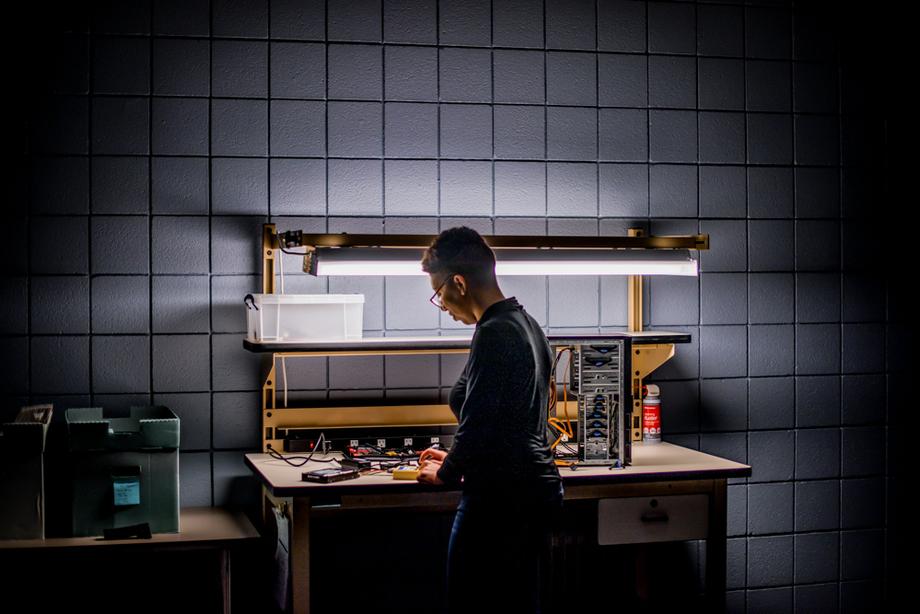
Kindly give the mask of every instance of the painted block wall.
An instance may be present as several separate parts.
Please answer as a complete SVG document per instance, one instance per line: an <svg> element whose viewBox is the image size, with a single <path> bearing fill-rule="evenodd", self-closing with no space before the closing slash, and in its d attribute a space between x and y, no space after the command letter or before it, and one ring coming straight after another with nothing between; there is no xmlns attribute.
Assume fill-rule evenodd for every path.
<svg viewBox="0 0 920 614"><path fill-rule="evenodd" d="M254 505L259 492L241 457L259 446L259 358L243 350L244 294L258 290L260 224L310 232L430 233L463 223L485 234L623 235L632 226L657 234L710 233L713 249L701 254L701 277L646 280L645 326L692 333L692 342L651 379L662 387L665 440L753 465L751 478L729 480L728 600L732 610L786 610L873 602L883 595L893 471L888 392L892 377L889 284L874 271L880 259L865 231L882 178L883 126L872 91L875 71L851 37L858 26L819 4L782 2L643 2L628 0L306 1L159 1L92 4L41 18L23 36L31 60L22 72L24 126L16 195L4 210L1 381L6 413L23 403L55 402L58 422L67 406L166 403L182 418L182 505ZM328 399L410 395L421 400L444 399L464 361L373 357L305 360L291 369L292 386L305 398ZM460 327L426 302L431 292L424 278L308 278L296 257L284 256L286 292L363 293L366 336L432 334ZM626 328L626 279L578 276L500 279L506 296L515 295L549 332L613 332ZM703 566L703 548L690 544L694 565ZM59 425L49 447L61 446Z"/></svg>

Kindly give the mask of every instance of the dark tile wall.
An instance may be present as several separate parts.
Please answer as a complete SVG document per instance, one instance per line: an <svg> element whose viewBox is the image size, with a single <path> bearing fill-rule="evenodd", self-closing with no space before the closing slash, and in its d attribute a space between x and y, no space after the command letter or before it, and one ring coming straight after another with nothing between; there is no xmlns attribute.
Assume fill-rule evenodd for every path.
<svg viewBox="0 0 920 614"><path fill-rule="evenodd" d="M3 229L2 382L5 407L53 400L60 420L67 406L165 403L182 418L181 493L183 505L253 504L257 491L241 456L259 447L259 358L242 350L243 295L259 289L259 226L266 221L311 232L432 233L462 223L488 234L622 234L635 225L657 234L710 233L713 249L701 253L701 277L647 279L646 326L691 332L693 340L652 378L662 386L664 439L753 465L753 477L729 481L728 599L731 610L808 610L874 602L883 596L894 476L888 398L896 340L886 278L877 274L879 244L865 232L883 185L884 120L872 92L880 75L851 39L861 20L818 3L545 0L156 1L70 6L53 15L35 15L24 33L23 161L13 204L5 208ZM438 364L383 358L316 360L291 368L292 386L317 399L407 393L426 399L443 398L463 364L446 356ZM307 279L295 257L285 257L287 292L363 292L365 335L433 334L458 325L429 307L427 280L398 278ZM549 331L616 331L626 325L625 280L584 276L500 280ZM703 566L705 550L693 542L696 565Z"/></svg>

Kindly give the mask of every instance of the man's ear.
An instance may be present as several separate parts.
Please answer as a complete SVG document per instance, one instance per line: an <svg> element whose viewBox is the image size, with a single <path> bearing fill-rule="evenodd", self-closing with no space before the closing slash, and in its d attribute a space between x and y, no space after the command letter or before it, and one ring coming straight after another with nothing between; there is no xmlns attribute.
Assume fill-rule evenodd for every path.
<svg viewBox="0 0 920 614"><path fill-rule="evenodd" d="M460 274L455 274L455 283L461 295L464 296L468 290L464 276Z"/></svg>

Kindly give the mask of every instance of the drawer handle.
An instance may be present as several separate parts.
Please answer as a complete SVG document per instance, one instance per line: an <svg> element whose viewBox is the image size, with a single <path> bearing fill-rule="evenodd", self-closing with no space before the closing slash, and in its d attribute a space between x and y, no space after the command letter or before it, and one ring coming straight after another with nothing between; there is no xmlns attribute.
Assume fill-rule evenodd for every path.
<svg viewBox="0 0 920 614"><path fill-rule="evenodd" d="M662 510L650 510L642 513L641 518L642 522L666 522L669 520L667 512Z"/></svg>

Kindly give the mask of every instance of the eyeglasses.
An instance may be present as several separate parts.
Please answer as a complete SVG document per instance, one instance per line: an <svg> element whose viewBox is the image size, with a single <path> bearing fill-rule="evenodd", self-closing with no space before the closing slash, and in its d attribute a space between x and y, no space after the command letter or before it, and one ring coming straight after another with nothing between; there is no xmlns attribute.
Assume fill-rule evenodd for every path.
<svg viewBox="0 0 920 614"><path fill-rule="evenodd" d="M434 305L440 309L444 309L443 304L439 295L440 290L453 278L454 273L450 273L446 278L439 287L435 290L434 294L430 297L429 301Z"/></svg>

